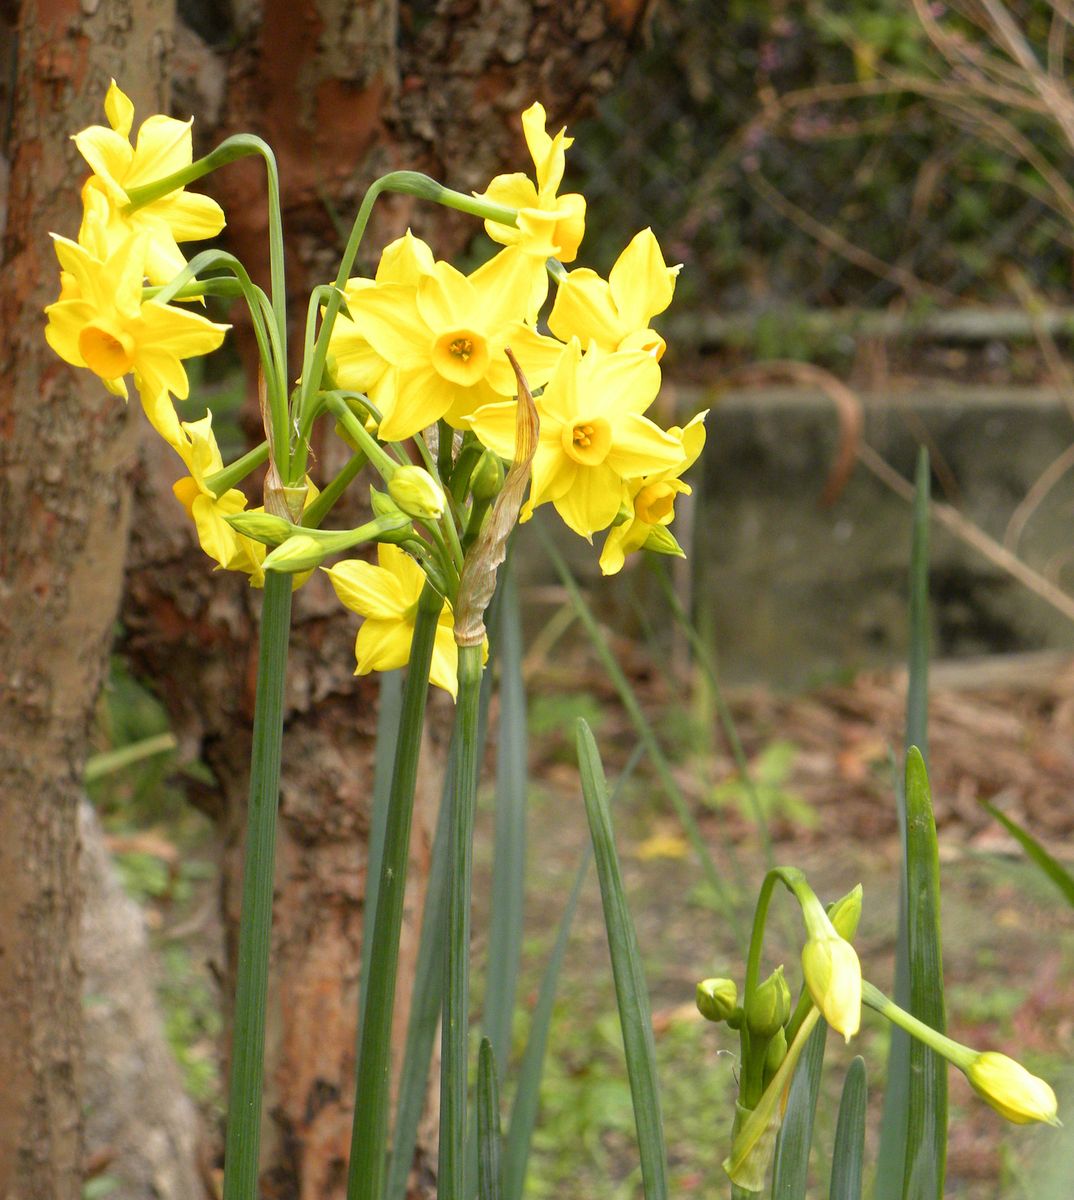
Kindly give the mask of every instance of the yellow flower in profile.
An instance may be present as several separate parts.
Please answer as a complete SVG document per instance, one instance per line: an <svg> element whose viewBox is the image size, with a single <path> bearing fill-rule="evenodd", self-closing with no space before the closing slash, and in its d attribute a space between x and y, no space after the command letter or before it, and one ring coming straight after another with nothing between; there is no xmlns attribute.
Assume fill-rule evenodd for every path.
<svg viewBox="0 0 1074 1200"><path fill-rule="evenodd" d="M586 202L581 194L557 194L565 171L565 151L573 142L564 129L553 137L546 132L546 111L540 103L534 103L521 116L525 139L535 167L535 182L521 172L494 177L480 198L518 210L517 228L486 219L485 229L491 239L504 246L517 246L543 266L544 260L551 257L566 263L574 260L584 233Z"/></svg>
<svg viewBox="0 0 1074 1200"><path fill-rule="evenodd" d="M1053 1090L1047 1082L1033 1075L1016 1061L1001 1053L989 1051L978 1054L964 1071L973 1089L1004 1117L1013 1123L1024 1124L1034 1121L1039 1121L1054 1125L1060 1124L1057 1115L1057 1100Z"/></svg>
<svg viewBox="0 0 1074 1200"><path fill-rule="evenodd" d="M565 341L576 335L585 346L593 341L603 350L632 349L650 351L659 361L665 349L664 339L648 326L652 318L665 310L673 298L675 279L681 267L667 267L658 243L650 228L635 236L613 266L606 281L588 267L570 271L558 285L556 297L549 318L549 327L555 335Z"/></svg>
<svg viewBox="0 0 1074 1200"><path fill-rule="evenodd" d="M53 234L61 269L62 297L45 309L48 320L45 336L56 353L68 363L94 371L114 394L127 398L124 376L132 372L147 409L167 391L184 400L190 389L182 359L208 353L219 346L229 326L215 323L179 307L142 299L146 238L129 236L104 262L79 244Z"/></svg>
<svg viewBox="0 0 1074 1200"><path fill-rule="evenodd" d="M181 423L181 441L175 447L191 474L173 484L173 491L195 524L199 542L204 552L224 569L241 571L250 575L253 586L262 586L264 582L262 564L267 548L261 543L237 533L224 518L245 511L247 502L245 495L238 489L230 489L219 497L206 485L206 478L223 469L223 462L212 428L212 413L199 420Z"/></svg>
<svg viewBox="0 0 1074 1200"><path fill-rule="evenodd" d="M693 418L684 429L673 427L667 432L680 440L683 456L677 466L627 482L627 495L633 514L625 521L609 530L599 561L602 573L606 575L616 574L622 569L626 557L644 547L655 530L668 526L674 518L674 505L677 494L690 494L691 488L679 478L698 458L705 443L704 421L707 415L707 409ZM668 536L672 553L677 545Z"/></svg>
<svg viewBox="0 0 1074 1200"><path fill-rule="evenodd" d="M333 326L329 344L329 353L333 361L335 382L339 387L365 394L379 406L386 396L389 401L394 392L391 364L374 349L354 320L340 312ZM434 256L429 246L408 230L405 235L386 246L381 256L374 279L355 277L348 280L344 292L348 310L359 305L363 294L381 284L396 284L415 287L423 276L434 274Z"/></svg>
<svg viewBox="0 0 1074 1200"><path fill-rule="evenodd" d="M382 543L377 546L378 565L358 560L346 560L326 570L338 597L345 607L365 618L356 638L356 675L363 675L373 671L387 671L405 666L409 660L419 599L426 582L425 574L414 560L397 546ZM445 599L436 630L429 681L457 697L457 649L453 634L454 622L451 607Z"/></svg>
<svg viewBox="0 0 1074 1200"><path fill-rule="evenodd" d="M551 501L567 525L585 538L611 524L626 499L626 481L677 467L683 456L683 441L665 432L643 415L654 399L660 386L660 370L652 355L633 351L605 354L593 347L583 356L577 339L572 339L546 388L536 401L540 422L539 443L533 460L530 496L521 514L526 521L538 505ZM481 442L504 459L514 457L515 404L508 402L482 407L469 421Z"/></svg>
<svg viewBox="0 0 1074 1200"><path fill-rule="evenodd" d="M860 962L852 945L840 936L828 921L828 930L822 930L810 935L803 948L801 958L806 985L815 1004L831 1027L842 1034L847 1042L858 1032L860 1025L861 999L862 986Z"/></svg>
<svg viewBox="0 0 1074 1200"><path fill-rule="evenodd" d="M74 135L73 140L93 172L83 188L85 214L78 241L90 247L92 215L99 212L102 197L106 202L103 230L106 241L105 252L94 250L98 257L110 257L133 233L146 236L145 274L153 284L165 285L187 265L177 242L215 237L226 223L220 206L209 197L178 189L128 214L129 190L151 184L192 164L192 121L183 122L157 113L141 123L134 146L129 140L134 116L134 105L113 80L103 103L109 126L91 126Z"/></svg>
<svg viewBox="0 0 1074 1200"><path fill-rule="evenodd" d="M383 419L378 436L387 441L406 439L443 417L456 428L481 405L516 394L516 379L503 350L510 345L534 389L546 382L563 349L561 343L537 333L522 320L528 306L529 278L521 259L504 251L466 277L446 262L439 262L414 285L388 283L359 291L349 307L357 328L380 357L396 369L393 397L381 398Z"/></svg>

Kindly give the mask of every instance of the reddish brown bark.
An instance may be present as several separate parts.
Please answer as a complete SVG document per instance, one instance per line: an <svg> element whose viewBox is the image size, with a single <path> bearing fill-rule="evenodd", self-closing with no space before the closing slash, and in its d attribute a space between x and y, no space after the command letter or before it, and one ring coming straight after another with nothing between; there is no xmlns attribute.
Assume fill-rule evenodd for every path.
<svg viewBox="0 0 1074 1200"><path fill-rule="evenodd" d="M81 1194L80 981L77 965L77 811L89 724L107 657L120 596L134 456L128 412L96 379L61 363L44 342L42 309L58 292L58 269L47 234L52 229L74 234L79 222L78 190L84 171L67 135L100 117L100 101L111 71L122 72L135 100L159 110L164 100L162 62L169 13L162 0L108 0L94 8L71 0L29 0L17 8L18 42L11 135L3 150L9 166L0 302L0 509L3 515L0 559L0 938L0 1197L75 1198Z"/></svg>

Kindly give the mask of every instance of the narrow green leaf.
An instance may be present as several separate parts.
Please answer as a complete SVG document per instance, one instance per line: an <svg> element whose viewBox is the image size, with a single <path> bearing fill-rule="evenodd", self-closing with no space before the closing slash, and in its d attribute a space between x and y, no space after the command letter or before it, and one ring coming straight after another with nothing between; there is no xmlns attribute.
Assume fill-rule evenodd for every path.
<svg viewBox="0 0 1074 1200"><path fill-rule="evenodd" d="M634 926L630 916L616 852L603 765L593 735L584 720L577 721L577 741L582 788L598 872L637 1133L645 1200L667 1200L667 1161L655 1060L655 1049L650 1008Z"/></svg>
<svg viewBox="0 0 1074 1200"><path fill-rule="evenodd" d="M517 587L509 555L502 568L498 591L499 603L496 626L500 705L496 774L496 810L491 891L488 964L485 994L484 1026L496 1063L507 1064L510 1054L512 1024L523 932L527 798L527 740L525 692L522 676L523 646Z"/></svg>
<svg viewBox="0 0 1074 1200"><path fill-rule="evenodd" d="M176 749L178 743L174 734L166 732L158 734L106 751L90 756L85 763L83 779L88 786L113 773L123 770L144 760Z"/></svg>
<svg viewBox="0 0 1074 1200"><path fill-rule="evenodd" d="M505 1170L505 1195L508 1200L521 1200L538 1109L541 1078L559 979L572 925L592 857L592 848L587 844L571 891L561 918L555 942L542 978L518 1075L508 1134L504 1146ZM644 746L636 745L616 783L612 798L613 805L625 783L632 775L644 752Z"/></svg>
<svg viewBox="0 0 1074 1200"><path fill-rule="evenodd" d="M1074 876L1068 871L1026 830L989 802L981 801L982 806L1017 840L1031 860L1059 890L1068 904L1074 907Z"/></svg>
<svg viewBox="0 0 1074 1200"><path fill-rule="evenodd" d="M910 1013L940 1033L946 1032L941 940L939 860L928 775L923 758L915 746L910 748L906 764L908 941L910 972ZM903 1200L943 1200L947 1142L947 1062L917 1039L911 1041Z"/></svg>
<svg viewBox="0 0 1074 1200"><path fill-rule="evenodd" d="M908 688L905 747L922 746L927 763L929 629L928 624L928 584L930 485L928 451L922 448L918 457L913 511L909 606ZM910 1039L903 1030L892 1027L877 1162L875 1200L898 1200L903 1194L910 1064ZM902 853L894 985L895 1002L907 1009L910 1003L906 862L907 850L907 826L906 807L901 778L896 778L895 792Z"/></svg>
<svg viewBox="0 0 1074 1200"><path fill-rule="evenodd" d="M567 563L545 531L538 525L538 532L547 555L560 578L603 666L612 682L659 777L663 788L690 843L709 885L720 904L732 932L741 937L744 933L734 897L717 868L691 809L676 780L651 724L645 717L634 690L611 650Z"/></svg>
<svg viewBox="0 0 1074 1200"><path fill-rule="evenodd" d="M792 1081L787 1104L777 1142L772 1191L773 1200L804 1200L807 1190L809 1157L828 1030L827 1022L821 1019L811 1033Z"/></svg>
<svg viewBox="0 0 1074 1200"><path fill-rule="evenodd" d="M479 1052L476 1105L478 1148L478 1200L502 1200L502 1173L500 1157L501 1141L498 1086L493 1048L488 1037L482 1039Z"/></svg>
<svg viewBox="0 0 1074 1200"><path fill-rule="evenodd" d="M402 705L403 670L396 670L380 675L377 722L374 749L374 772L371 821L366 876L366 888L363 910L360 967L359 1030L364 1023L370 958L372 949L379 883L387 825L392 775L398 737Z"/></svg>
<svg viewBox="0 0 1074 1200"><path fill-rule="evenodd" d="M829 1200L861 1200L862 1187L867 1091L865 1061L858 1055L851 1063L844 1082L833 1149Z"/></svg>

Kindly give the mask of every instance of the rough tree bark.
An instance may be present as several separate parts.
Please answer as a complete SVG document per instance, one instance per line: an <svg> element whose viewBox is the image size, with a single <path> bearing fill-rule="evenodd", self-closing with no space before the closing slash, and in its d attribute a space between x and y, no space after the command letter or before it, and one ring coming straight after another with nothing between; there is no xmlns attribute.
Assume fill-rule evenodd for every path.
<svg viewBox="0 0 1074 1200"><path fill-rule="evenodd" d="M0 277L0 498L3 536L0 550L0 1197L73 1200L81 1194L80 983L78 967L77 812L89 724L107 657L120 597L134 461L133 427L123 406L87 373L77 373L57 359L44 342L42 310L58 293L58 270L47 232L78 230L78 189L85 172L68 137L72 130L99 118L101 97L112 73L121 74L137 102L158 110L164 103L169 5L163 0L108 0L93 6L75 0L27 0L0 13L18 47L11 87L11 129L2 153L8 167L2 271Z"/></svg>
<svg viewBox="0 0 1074 1200"><path fill-rule="evenodd" d="M403 166L424 170L460 189L481 188L497 170L527 167L516 115L536 97L545 101L552 122L576 118L588 100L611 85L648 6L646 0L576 0L563 4L464 2L417 6L390 0L321 0L304 6L285 0L237 4L235 27L223 30L210 19L181 36L176 92L179 111L217 118L215 135L249 129L267 138L278 155L283 183L290 286L302 309L311 284L334 276L341 240L332 215L348 224L365 187L382 172ZM342 1195L352 1104L359 937L368 827L375 692L369 682L352 680L354 623L317 578L298 593L290 668L273 950L263 1183L266 1196L326 1200ZM232 933L237 920L253 681L256 598L240 579L209 574L179 520L168 486L179 472L166 461L147 469L135 533L124 617L128 651L143 674L159 682L182 738L210 763L218 786L200 799L219 819L228 843L222 901ZM228 245L265 281L265 217L262 173L250 159L226 169L210 185L229 213ZM434 771L427 765L415 820L412 871L396 1024L400 1046L437 789ZM474 230L472 221L395 198L379 209L368 244L376 248L410 224L448 258ZM332 475L332 448L318 444L315 470Z"/></svg>

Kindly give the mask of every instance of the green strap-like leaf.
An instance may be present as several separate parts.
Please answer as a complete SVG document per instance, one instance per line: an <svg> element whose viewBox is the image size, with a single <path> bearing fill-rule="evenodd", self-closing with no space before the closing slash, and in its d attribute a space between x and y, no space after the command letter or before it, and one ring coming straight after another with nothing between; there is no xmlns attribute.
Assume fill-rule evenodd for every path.
<svg viewBox="0 0 1074 1200"><path fill-rule="evenodd" d="M577 721L577 743L583 795L596 860L636 1126L645 1200L666 1200L668 1193L666 1152L655 1063L655 1049L650 1008L634 926L628 908L616 851L603 767L593 735L584 720Z"/></svg>
<svg viewBox="0 0 1074 1200"><path fill-rule="evenodd" d="M942 1034L946 1029L941 942L939 860L929 784L924 760L915 746L910 748L906 764L908 940L910 975L910 1013ZM947 1081L946 1060L915 1038L911 1043L903 1200L943 1200L947 1139Z"/></svg>
<svg viewBox="0 0 1074 1200"><path fill-rule="evenodd" d="M905 747L921 746L927 762L929 628L928 621L928 587L930 484L928 452L923 447L918 456L913 513L913 531L911 552L907 714ZM903 1194L903 1177L906 1151L910 1039L904 1031L892 1027L877 1162L875 1200L898 1200ZM907 916L906 858L907 851L906 808L901 779L895 778L896 801L902 851L894 991L896 1002L906 1009L910 1004L910 985Z"/></svg>
<svg viewBox="0 0 1074 1200"><path fill-rule="evenodd" d="M502 1174L500 1156L501 1141L498 1086L494 1055L491 1043L488 1038L483 1038L479 1049L476 1104L478 1151L478 1200L502 1200Z"/></svg>
<svg viewBox="0 0 1074 1200"><path fill-rule="evenodd" d="M861 1200L862 1188L865 1125L867 1101L867 1087L865 1063L858 1055L852 1062L846 1076L840 1104L833 1150L829 1200Z"/></svg>
<svg viewBox="0 0 1074 1200"><path fill-rule="evenodd" d="M827 1022L821 1019L811 1034L791 1084L787 1105L778 1137L773 1175L772 1200L804 1200L808 1182L808 1163L828 1030Z"/></svg>
<svg viewBox="0 0 1074 1200"><path fill-rule="evenodd" d="M1059 890L1068 904L1074 907L1074 878L1030 833L993 805L985 801L981 801L983 807L1019 842L1026 854Z"/></svg>

